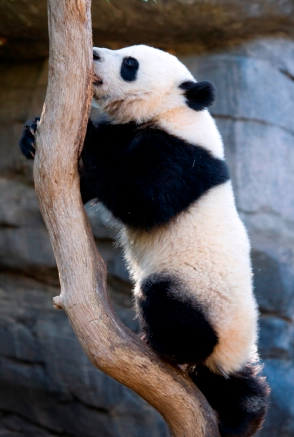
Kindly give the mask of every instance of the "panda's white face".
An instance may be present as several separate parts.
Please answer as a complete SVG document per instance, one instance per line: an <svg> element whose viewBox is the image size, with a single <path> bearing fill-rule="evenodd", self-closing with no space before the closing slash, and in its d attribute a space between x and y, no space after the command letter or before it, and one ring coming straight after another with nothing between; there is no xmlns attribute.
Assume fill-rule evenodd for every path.
<svg viewBox="0 0 294 437"><path fill-rule="evenodd" d="M185 104L184 92L178 87L185 81L195 81L192 75L182 63L174 56L160 50L148 46L138 45L116 50L94 47L93 51L94 63L94 77L93 81L94 89L93 96L94 102L116 122L122 123L133 121L140 123L149 121L166 111Z"/></svg>

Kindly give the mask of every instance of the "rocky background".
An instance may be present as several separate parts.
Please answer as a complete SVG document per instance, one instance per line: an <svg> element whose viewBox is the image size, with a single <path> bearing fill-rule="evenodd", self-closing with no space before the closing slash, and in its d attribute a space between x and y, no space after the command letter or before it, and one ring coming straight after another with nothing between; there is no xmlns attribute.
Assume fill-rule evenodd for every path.
<svg viewBox="0 0 294 437"><path fill-rule="evenodd" d="M218 99L212 110L223 137L235 190L237 206L251 236L255 287L260 310L260 352L265 364L264 371L272 388L270 409L260 437L294 437L294 133L294 1L259 0L247 2L243 0L163 0L144 2L140 0L112 1L93 0L94 44L112 48L143 42L171 50L179 56L199 80L212 80L218 88ZM169 432L162 418L148 405L132 392L95 369L82 351L63 312L52 308L52 297L59 294L57 270L45 227L39 212L32 181L32 166L21 157L17 145L23 122L40 113L46 89L48 44L46 21L46 3L42 0L0 0L0 314L0 437L169 437ZM132 311L131 287L120 251L113 243L115 233L109 214L101 207L88 205L87 209L98 247L108 265L110 294L116 311L127 326L138 333L138 324Z"/></svg>

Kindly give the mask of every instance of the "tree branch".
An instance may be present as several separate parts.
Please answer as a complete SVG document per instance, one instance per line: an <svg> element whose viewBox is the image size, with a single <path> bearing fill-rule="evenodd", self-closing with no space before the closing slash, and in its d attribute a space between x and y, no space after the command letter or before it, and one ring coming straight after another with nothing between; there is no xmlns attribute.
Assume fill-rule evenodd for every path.
<svg viewBox="0 0 294 437"><path fill-rule="evenodd" d="M93 364L101 370L132 389L152 405L163 415L175 437L218 437L219 435L214 413L202 394L186 375L177 367L172 366L163 361L145 344L122 324L112 310L106 290L106 268L96 248L91 230L81 200L79 189L79 178L77 168L78 157L83 143L90 106L92 81L92 44L91 37L90 0L48 0L50 49L48 89L39 127L36 134L37 150L34 168L34 178L41 211L48 229L59 271L61 287L61 294L54 301L56 307L64 309L80 342Z"/></svg>

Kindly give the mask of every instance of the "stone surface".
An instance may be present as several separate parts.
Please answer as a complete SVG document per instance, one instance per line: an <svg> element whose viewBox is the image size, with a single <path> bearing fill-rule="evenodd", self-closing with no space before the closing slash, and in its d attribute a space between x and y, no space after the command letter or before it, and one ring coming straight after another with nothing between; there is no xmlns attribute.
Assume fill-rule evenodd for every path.
<svg viewBox="0 0 294 437"><path fill-rule="evenodd" d="M293 348L294 329L293 324L287 318L282 318L278 315L262 313L260 320L260 339L259 344L260 352L265 360L276 359L291 362L293 355L292 346Z"/></svg>
<svg viewBox="0 0 294 437"><path fill-rule="evenodd" d="M294 162L294 151L292 146L294 141L294 132L293 134L283 129L270 125L265 128L261 123L252 122L246 123L238 120L235 124L235 133L238 143L236 143L236 168L237 190L236 194L238 207L245 213L250 214L266 212L283 217L285 220L292 221L294 216L294 199L292 195L292 188L294 185L294 176L293 172ZM279 168L283 168L283 172L278 171Z"/></svg>
<svg viewBox="0 0 294 437"><path fill-rule="evenodd" d="M55 260L47 232L41 216L33 187L15 180L0 177L0 267L19 271L27 274L32 277L38 278L50 283L58 284L58 277ZM102 255L107 265L110 274L125 281L129 279L127 271L121 255L121 249L115 246L113 241L118 230L109 212L100 204L91 206L89 202L86 208L92 226L98 249Z"/></svg>
<svg viewBox="0 0 294 437"><path fill-rule="evenodd" d="M157 413L133 393L95 369L88 360L79 346L64 314L53 310L51 298L59 293L57 271L46 231L40 215L32 184L31 164L21 157L17 145L23 122L40 113L46 85L47 63L42 60L28 63L3 63L0 67L0 271L0 437L98 437L165 437L169 435L166 425ZM218 100L212 111L223 136L238 207L251 239L255 290L261 313L260 324L260 352L265 364L264 371L272 387L271 406L260 437L292 437L294 433L294 252L293 154L294 132L292 120L294 95L294 42L280 36L257 40L205 54L181 57L198 79L213 80L218 88ZM140 331L132 310L131 287L120 251L113 243L117 230L109 214L101 205L87 204L86 208L98 247L107 264L109 273L108 287L116 312L126 325L135 332ZM147 14L138 19L138 26L159 7L161 11L153 25L161 30L168 10L171 14L175 7L190 9L196 6L203 13L215 4L216 11L228 2L209 1L200 7L200 1L184 0L145 5L138 0L125 3ZM122 37L118 45L123 44L126 30L133 26L131 13L127 21L128 5L124 16L118 6L110 19L105 11L99 27L121 33ZM278 8L292 12L288 2L268 2L265 13L265 2L243 4L243 13L250 10L249 29L255 16L256 22ZM43 26L42 21L31 24L32 34L24 37L25 44L35 36L34 26ZM116 30L117 20L126 20L128 24L125 29ZM240 1L225 15L232 20ZM33 13L34 0L28 6L27 21ZM25 1L9 5L9 11L15 6L21 10ZM36 18L44 6L41 1L34 13ZM283 20L278 13L274 20ZM98 6L94 3L94 18Z"/></svg>
<svg viewBox="0 0 294 437"><path fill-rule="evenodd" d="M204 74L208 80L217 84L218 97L212 111L216 117L229 118L233 118L234 120L255 121L263 126L266 123L283 128L294 134L294 130L292 114L294 109L294 81L286 74L286 70L281 71L275 64L275 57L271 62L265 59L251 58L241 55L217 54L212 56L203 56L198 58L182 57L183 60L195 74L195 77L201 79Z"/></svg>
<svg viewBox="0 0 294 437"><path fill-rule="evenodd" d="M294 245L283 244L275 239L268 245L265 239L261 240L257 237L252 236L253 252L253 269L255 276L255 289L260 309L265 313L270 313L294 320L294 294L293 285L294 283L293 260ZM258 246L258 250L254 249Z"/></svg>
<svg viewBox="0 0 294 437"><path fill-rule="evenodd" d="M37 61L39 62L22 63L18 64L14 63L0 63L0 119L1 141L1 148L0 171L7 174L11 171L15 177L16 171L20 176L25 176L26 180L32 181L31 163L22 159L17 146L24 123L35 116L40 114L44 100L47 82L47 70L48 66L47 61Z"/></svg>
<svg viewBox="0 0 294 437"><path fill-rule="evenodd" d="M95 369L82 350L75 337L64 313L53 309L52 298L59 293L58 289L20 275L16 276L1 274L0 279L1 318L0 325L1 351L0 378L0 409L7 427L12 431L21 431L24 427L26 435L46 435L63 435L93 437L99 435L107 437L117 436L156 437L169 435L166 425L156 412L135 394L112 379ZM124 287L112 284L109 289L116 311L130 328L137 329L133 322L134 315L131 309L130 296L130 287ZM29 434L30 427L26 427L25 421L37 430Z"/></svg>
<svg viewBox="0 0 294 437"><path fill-rule="evenodd" d="M264 39L256 39L244 44L229 48L227 53L231 55L243 56L255 59L267 61L275 68L287 75L292 81L294 77L294 53L293 40L280 37L268 37Z"/></svg>
<svg viewBox="0 0 294 437"><path fill-rule="evenodd" d="M294 401L294 385L293 383L294 379L293 356L292 360L270 359L266 360L265 363L264 372L272 388L270 412L263 426L263 430L259 434L260 437L292 437L294 433Z"/></svg>
<svg viewBox="0 0 294 437"><path fill-rule="evenodd" d="M129 0L122 2L118 0L92 0L93 33L94 44L116 47L138 43L146 43L172 49L203 51L225 45L232 45L238 41L245 39L251 39L260 35L274 34L293 37L294 33L294 6L292 0L255 0L249 2L245 0L159 0L155 1ZM1 18L0 39L0 57L8 59L30 59L43 58L48 55L47 13L45 0L19 0L15 1L7 0L0 0L0 14Z"/></svg>

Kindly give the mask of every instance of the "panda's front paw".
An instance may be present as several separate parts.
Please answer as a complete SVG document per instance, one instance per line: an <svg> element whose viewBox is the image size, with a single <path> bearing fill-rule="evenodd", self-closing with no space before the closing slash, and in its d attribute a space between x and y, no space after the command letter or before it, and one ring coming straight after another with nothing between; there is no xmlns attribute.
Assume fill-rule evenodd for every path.
<svg viewBox="0 0 294 437"><path fill-rule="evenodd" d="M19 143L22 152L27 159L34 159L35 153L35 133L40 119L39 117L35 117L35 119L26 123L22 136Z"/></svg>

